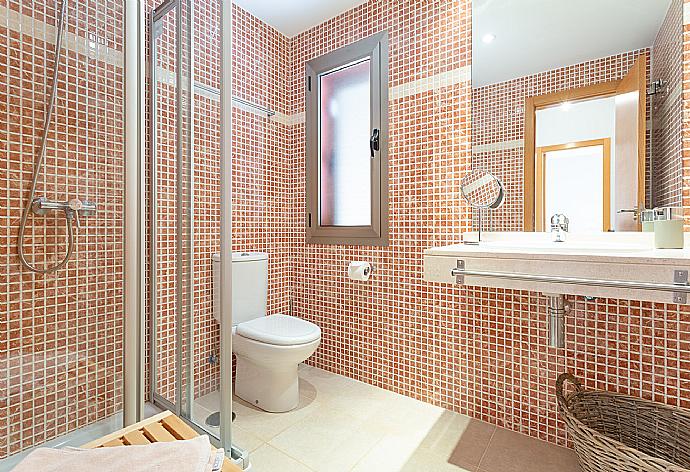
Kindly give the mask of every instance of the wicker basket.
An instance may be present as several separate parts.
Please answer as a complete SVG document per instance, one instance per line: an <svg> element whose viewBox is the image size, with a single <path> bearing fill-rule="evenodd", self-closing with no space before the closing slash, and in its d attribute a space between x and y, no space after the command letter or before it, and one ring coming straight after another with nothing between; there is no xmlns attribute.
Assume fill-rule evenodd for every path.
<svg viewBox="0 0 690 472"><path fill-rule="evenodd" d="M690 411L641 399L603 391L585 391L580 382L570 373L559 375L556 386L556 393L560 411L566 423L582 468L586 472L690 472ZM564 388L567 380L575 387L572 393L564 394Z"/></svg>

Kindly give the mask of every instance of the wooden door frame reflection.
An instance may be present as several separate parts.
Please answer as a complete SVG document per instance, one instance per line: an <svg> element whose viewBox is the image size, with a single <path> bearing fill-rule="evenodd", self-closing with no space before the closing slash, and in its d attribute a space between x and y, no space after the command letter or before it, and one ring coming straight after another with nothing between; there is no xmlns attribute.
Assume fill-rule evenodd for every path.
<svg viewBox="0 0 690 472"><path fill-rule="evenodd" d="M535 180L536 136L536 110L552 107L567 102L574 102L609 97L632 91L636 85L639 73L643 75L646 81L647 54L642 53L623 79L604 82L592 85L570 89L552 93L528 97L525 99L524 124L523 200L523 230L527 232L535 231L536 214L535 201ZM644 87L638 106L638 112L645 118L641 120L638 131L638 201L644 204L645 194L646 133L646 87Z"/></svg>
<svg viewBox="0 0 690 472"><path fill-rule="evenodd" d="M535 175L535 231L540 232L546 230L544 222L545 218L544 212L545 206L545 162L547 153L568 150L591 147L602 146L603 176L602 184L603 196L603 208L602 231L606 232L611 230L611 138L598 139L555 145L546 146L537 148L536 152Z"/></svg>

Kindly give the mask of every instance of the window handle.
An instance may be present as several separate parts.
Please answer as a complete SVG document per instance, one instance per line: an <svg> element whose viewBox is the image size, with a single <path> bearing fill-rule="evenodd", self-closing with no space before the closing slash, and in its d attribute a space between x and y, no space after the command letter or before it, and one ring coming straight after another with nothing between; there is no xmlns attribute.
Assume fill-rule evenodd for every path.
<svg viewBox="0 0 690 472"><path fill-rule="evenodd" d="M371 158L375 158L375 151L379 151L380 147L380 130L376 128L372 130L372 134L370 140L370 144Z"/></svg>

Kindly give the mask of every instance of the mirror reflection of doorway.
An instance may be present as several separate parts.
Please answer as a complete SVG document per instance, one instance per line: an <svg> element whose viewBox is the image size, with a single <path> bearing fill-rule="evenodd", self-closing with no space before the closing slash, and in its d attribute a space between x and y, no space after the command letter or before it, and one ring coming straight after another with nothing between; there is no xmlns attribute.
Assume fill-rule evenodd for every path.
<svg viewBox="0 0 690 472"><path fill-rule="evenodd" d="M609 231L611 227L611 138L600 139L548 146L537 148L535 167L535 215L536 231L544 231L548 229L551 215L558 213L566 214L572 222L572 231L587 232Z"/></svg>
<svg viewBox="0 0 690 472"><path fill-rule="evenodd" d="M576 212L583 207L577 205L583 196L580 192L569 193L576 211L564 212L570 221L571 231L637 231L641 229L638 217L640 210L645 208L646 158L646 55L642 54L622 79L528 97L525 102L524 177L524 198L523 227L525 231L540 231L549 230L545 220L551 216L546 208L540 209L547 214L538 215L537 186L537 149L564 143L575 143L610 137L610 209L611 217L608 225L592 227L593 215L588 211L586 215ZM576 178L572 184L561 174L561 181L552 183L561 187L561 196L566 197L565 185L575 190L583 184ZM603 222L603 214L599 211L597 220Z"/></svg>

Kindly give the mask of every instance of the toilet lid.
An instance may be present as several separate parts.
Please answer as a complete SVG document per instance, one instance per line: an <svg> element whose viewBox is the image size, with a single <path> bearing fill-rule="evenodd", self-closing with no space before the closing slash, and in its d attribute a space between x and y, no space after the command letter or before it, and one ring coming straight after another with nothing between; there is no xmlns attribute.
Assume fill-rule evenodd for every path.
<svg viewBox="0 0 690 472"><path fill-rule="evenodd" d="M236 333L244 337L269 344L280 345L295 345L308 343L319 339L321 332L320 328L316 325L308 321L291 316L276 314L278 315L263 316L246 322L238 323Z"/></svg>

